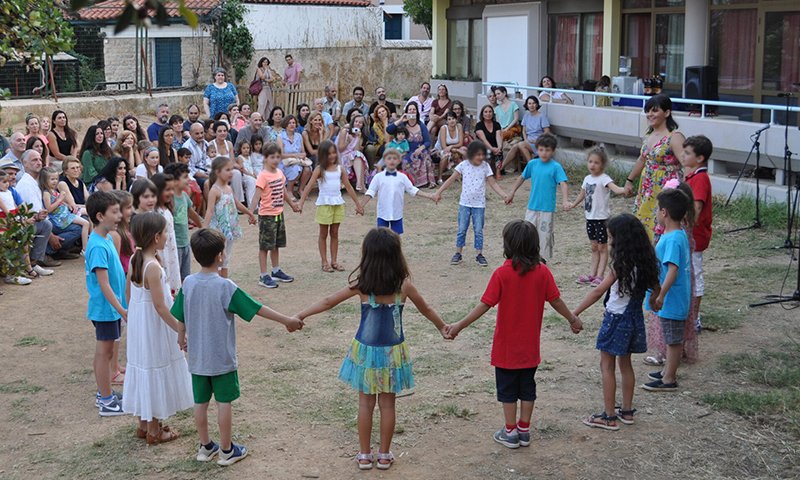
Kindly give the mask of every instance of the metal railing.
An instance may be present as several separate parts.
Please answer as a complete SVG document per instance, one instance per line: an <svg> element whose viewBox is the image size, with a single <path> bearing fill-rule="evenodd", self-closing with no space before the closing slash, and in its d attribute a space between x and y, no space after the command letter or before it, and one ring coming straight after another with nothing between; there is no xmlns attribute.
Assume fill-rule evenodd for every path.
<svg viewBox="0 0 800 480"><path fill-rule="evenodd" d="M516 83L502 83L482 82L483 87L502 86L515 91L530 90L538 92L559 92L568 94L590 96L593 98L592 107L597 107L596 98L601 97L607 97L613 99L623 98L625 99L640 100L644 103L651 98L650 96L616 93L553 88L546 88L535 86L523 86ZM706 117L706 107L712 106L756 110L766 110L770 112L770 124L777 124L775 118L776 112L786 112L787 109L785 105L775 105L740 102L733 102L710 100L679 98L671 98L671 102L679 104L696 105L700 105L702 117ZM790 106L788 110L791 113L800 113L800 107Z"/></svg>

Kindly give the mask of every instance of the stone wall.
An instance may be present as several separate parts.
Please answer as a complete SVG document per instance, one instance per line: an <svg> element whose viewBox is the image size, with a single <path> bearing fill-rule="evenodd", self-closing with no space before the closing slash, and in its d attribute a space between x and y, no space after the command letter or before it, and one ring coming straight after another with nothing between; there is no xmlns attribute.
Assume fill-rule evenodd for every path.
<svg viewBox="0 0 800 480"><path fill-rule="evenodd" d="M105 72L105 77L107 82L116 81L130 81L134 80L135 74L135 39L127 38L107 38L104 48Z"/></svg>

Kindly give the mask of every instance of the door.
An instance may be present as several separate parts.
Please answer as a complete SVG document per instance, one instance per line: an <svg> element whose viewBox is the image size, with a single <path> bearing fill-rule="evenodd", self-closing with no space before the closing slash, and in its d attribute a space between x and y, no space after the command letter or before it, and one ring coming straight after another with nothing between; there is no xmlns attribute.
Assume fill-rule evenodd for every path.
<svg viewBox="0 0 800 480"><path fill-rule="evenodd" d="M155 44L155 83L156 87L179 87L182 85L181 76L181 40L178 38L160 38L154 40Z"/></svg>

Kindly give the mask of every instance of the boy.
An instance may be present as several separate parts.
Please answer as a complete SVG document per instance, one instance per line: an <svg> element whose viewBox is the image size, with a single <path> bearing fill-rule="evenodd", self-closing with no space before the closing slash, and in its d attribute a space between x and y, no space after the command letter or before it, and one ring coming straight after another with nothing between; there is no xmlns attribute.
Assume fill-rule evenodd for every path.
<svg viewBox="0 0 800 480"><path fill-rule="evenodd" d="M641 386L644 390L660 392L672 392L678 389L676 373L681 360L685 321L688 316L691 299L691 261L688 237L680 225L690 205L688 196L678 189L665 189L657 197L658 204L657 222L666 227L655 248L661 266L659 275L660 289L652 292L647 303L660 321L667 350L666 360L663 370L647 375L652 381Z"/></svg>
<svg viewBox="0 0 800 480"><path fill-rule="evenodd" d="M196 208L201 208L203 203L203 191L200 185L191 174L191 167L189 167L192 155L191 149L182 147L177 150L177 159L178 163L185 164L189 168L188 187L184 190L189 194L192 201ZM194 225L199 226L203 224L198 223Z"/></svg>
<svg viewBox="0 0 800 480"><path fill-rule="evenodd" d="M89 237L85 251L85 270L86 284L89 295L87 317L94 324L97 341L93 366L97 386L96 403L101 417L124 415L120 396L111 390L111 382L115 360L113 353L114 344L120 338L121 320L127 320L127 306L125 296L126 280L120 259L109 232L115 229L122 217L118 200L112 193L97 191L86 200L86 209L94 227Z"/></svg>
<svg viewBox="0 0 800 480"><path fill-rule="evenodd" d="M695 222L692 232L696 248L692 254L692 262L695 285L694 295L697 299L698 311L704 292L703 263L703 252L708 248L712 235L712 189L709 176L707 172L707 163L712 153L713 146L710 140L702 135L688 137L684 142L684 146L682 162L684 169L686 183L691 187L694 198ZM701 320L698 313L697 328L701 328Z"/></svg>
<svg viewBox="0 0 800 480"><path fill-rule="evenodd" d="M196 459L206 463L219 453L218 465L228 466L244 458L247 454L246 447L232 443L232 415L231 402L240 397L237 367L234 313L249 322L257 315L283 324L290 333L304 326L299 319L287 316L262 305L236 286L234 282L217 274L224 261L225 237L214 229L203 228L194 233L191 238L192 253L202 268L200 272L187 277L172 306L171 313L184 326L179 333L179 343L184 349L188 346L188 366L191 374L195 408L195 421L200 441L200 445ZM220 438L219 446L210 439L208 431L208 408L212 393L217 403Z"/></svg>
<svg viewBox="0 0 800 480"><path fill-rule="evenodd" d="M281 270L279 260L279 248L286 248L286 233L284 217L284 202L288 203L294 212L300 212L299 206L293 199L286 189L286 178L283 173L278 167L281 161L281 148L272 142L263 147L264 167L257 177L255 191L250 204L259 218L259 260L260 270L259 285L266 288L278 288L278 282L289 283L295 279ZM273 269L270 275L267 270L267 257L269 253Z"/></svg>
<svg viewBox="0 0 800 480"><path fill-rule="evenodd" d="M191 150L184 147L182 147L177 150L177 161L184 164L189 165L191 158Z"/></svg>
<svg viewBox="0 0 800 480"><path fill-rule="evenodd" d="M386 148L389 149L395 149L400 151L402 157L409 152L410 148L409 144L407 140L407 130L404 126L397 129L395 134L395 138L389 142Z"/></svg>
<svg viewBox="0 0 800 480"><path fill-rule="evenodd" d="M454 340L459 332L477 320L494 306L498 306L491 356L491 363L495 368L498 401L502 403L505 425L493 435L495 441L511 449L530 445L530 424L536 396L535 372L541 361L540 348L541 330L545 301L569 322L572 332L578 334L583 328L580 319L572 313L560 297L560 292L549 269L541 263L538 234L534 225L521 219L509 222L504 228L503 233L505 263L494 272L478 305L462 320L447 327L446 336ZM519 422L517 418L518 403L520 411Z"/></svg>
<svg viewBox="0 0 800 480"><path fill-rule="evenodd" d="M539 158L528 162L520 177L516 180L506 201L507 205L511 203L516 192L525 180L530 179L531 183L531 189L525 219L535 225L538 232L541 244L541 255L546 260L552 259L554 239L554 213L556 209L556 187L560 186L563 205L564 210L569 209L567 178L565 171L559 163L553 159L554 154L557 147L557 140L554 135L546 133L538 137L536 144L537 151Z"/></svg>
<svg viewBox="0 0 800 480"><path fill-rule="evenodd" d="M467 151L468 162L462 162L457 165L453 173L435 193L434 198L437 203L441 199L441 195L455 181L463 177L458 216L458 230L456 240L456 246L457 250L451 260L451 265L460 264L463 260L462 254L466 241L466 235L471 220L473 225L474 237L474 245L476 252L476 261L482 268L489 265L482 253L483 243L483 230L486 202L486 183L506 201L507 195L494 179L490 166L485 162L486 156L486 146L480 141L474 141L469 144Z"/></svg>
<svg viewBox="0 0 800 480"><path fill-rule="evenodd" d="M436 201L433 194L423 192L416 188L406 175L398 172L398 166L402 160L401 154L399 150L387 148L384 153L383 158L385 169L374 177L361 203L362 209L374 196L379 195L377 206L377 227L387 227L400 235L404 232L403 221L404 194L408 193L413 196L418 195Z"/></svg>
<svg viewBox="0 0 800 480"><path fill-rule="evenodd" d="M187 164L175 162L167 165L164 169L164 173L170 175L175 179L176 187L173 199L173 212L175 237L178 250L178 254L180 267L180 276L182 282L191 272L191 262L189 238L189 219L196 225L202 225L202 220L193 208L191 199L186 192L189 187L189 169Z"/></svg>

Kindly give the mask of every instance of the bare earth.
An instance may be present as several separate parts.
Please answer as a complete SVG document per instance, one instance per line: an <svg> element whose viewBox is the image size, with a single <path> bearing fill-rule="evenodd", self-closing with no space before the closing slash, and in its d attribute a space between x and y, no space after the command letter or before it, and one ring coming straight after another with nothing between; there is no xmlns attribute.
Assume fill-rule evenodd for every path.
<svg viewBox="0 0 800 480"><path fill-rule="evenodd" d="M134 420L130 417L100 418L94 405L95 386L91 366L94 348L93 329L85 317L86 294L81 261L66 262L53 277L41 279L26 287L3 286L0 307L0 478L215 478L420 478L465 479L606 478L795 478L800 476L797 438L728 413L715 411L698 400L702 394L730 389L732 380L719 374L717 360L722 353L750 351L773 346L789 336L798 337L797 314L774 306L750 311L745 305L763 294L778 292L787 257L781 253L747 254L752 243L778 244L780 239L749 232L735 238L717 235L707 258L707 293L704 310L743 316L740 328L701 334L701 361L679 370L682 391L675 395L636 391L637 424L611 432L588 429L579 420L602 407L598 356L593 346L603 307L599 303L582 316L586 330L577 336L570 333L566 322L548 308L541 339L544 362L537 373L538 389L532 447L511 451L493 442L490 436L502 423L500 406L495 402L493 368L488 364L494 317L492 311L453 342L443 342L437 331L411 307L406 316L406 332L414 360L417 386L412 395L398 399L398 423L393 450L399 459L389 472L358 472L352 458L358 449L355 422L357 396L336 380L339 364L358 325L356 300L310 320L302 332L289 334L275 323L261 319L237 324L242 396L234 405L234 439L247 445L251 456L230 469L194 462L197 438L190 412L169 421L183 436L175 442L150 448L133 437ZM508 208L493 193L487 210L486 255L492 267L481 269L468 254L463 265L450 267L456 227L457 187L437 206L424 199L407 199L404 247L417 287L449 323L460 319L478 301L492 270L502 262L500 230L509 219L523 217L527 185ZM257 227L245 226L245 238L235 246L231 278L271 307L289 314L345 285L347 274L320 272L312 198L302 215L287 213L289 248L282 251L281 266L298 280L269 291L257 286ZM587 268L589 259L582 215L577 211L557 214L555 260L551 266L568 306L575 307L587 290L573 280ZM371 202L365 217L355 217L350 203L342 234L340 257L349 269L357 264L361 238L374 223L375 203ZM648 369L636 356L637 379L644 383ZM744 272L767 268L771 274L749 279ZM630 200L614 200L615 212L629 210ZM508 189L512 180L508 176L500 183Z"/></svg>

